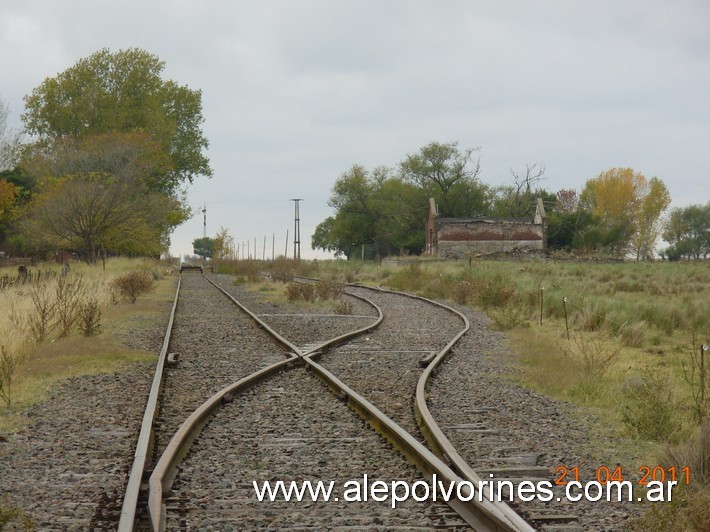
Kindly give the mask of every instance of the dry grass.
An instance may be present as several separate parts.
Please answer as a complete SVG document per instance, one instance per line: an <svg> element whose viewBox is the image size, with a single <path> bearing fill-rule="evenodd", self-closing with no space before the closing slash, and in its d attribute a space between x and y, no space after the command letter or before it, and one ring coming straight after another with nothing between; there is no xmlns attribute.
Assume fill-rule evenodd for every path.
<svg viewBox="0 0 710 532"><path fill-rule="evenodd" d="M167 268L151 261L119 259L107 261L107 272L103 271L100 265L89 267L82 265L72 266L72 275L79 271L102 313L102 323L101 334L85 337L73 329L63 338L58 338L58 332L53 332L40 343L34 339L27 323L27 316L34 310L27 286L0 291L0 342L11 352L22 356L22 363L19 367L13 387L13 404L11 408L0 408L0 431L14 430L24 422L19 414L26 408L43 400L49 388L58 381L75 376L117 371L128 363L153 360L155 355L142 350L128 348L123 344L119 333L128 328L134 329L157 322L163 323L174 294L174 278L166 277L157 283L157 290L149 296L139 298L135 305L125 304L111 305L107 285L109 281L124 272L139 269L150 271L154 277L161 277L167 273ZM56 279L47 283L46 290L53 291L56 285Z"/></svg>

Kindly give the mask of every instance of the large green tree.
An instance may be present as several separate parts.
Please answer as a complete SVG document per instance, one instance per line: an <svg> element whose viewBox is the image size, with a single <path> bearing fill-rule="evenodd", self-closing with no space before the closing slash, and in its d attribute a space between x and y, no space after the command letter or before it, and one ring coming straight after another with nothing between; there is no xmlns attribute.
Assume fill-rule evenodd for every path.
<svg viewBox="0 0 710 532"><path fill-rule="evenodd" d="M672 245L663 251L664 256L672 260L677 260L683 258L706 258L710 253L710 201L705 205L692 205L682 208L676 208L671 211L663 230L663 238Z"/></svg>
<svg viewBox="0 0 710 532"><path fill-rule="evenodd" d="M404 180L417 186L429 196L437 201L440 215L448 217L474 216L487 208L487 189L477 178L480 171L479 160L472 157L478 148L459 150L457 142L447 143L432 142L413 154L409 154L400 164L401 174Z"/></svg>
<svg viewBox="0 0 710 532"><path fill-rule="evenodd" d="M30 248L36 251L45 251L58 248L75 250L90 263L95 262L99 250L110 250L116 253L146 255L159 255L166 247L166 235L175 207L171 198L162 194L148 191L140 180L130 179L119 179L109 175L97 174L81 174L56 180L47 180L33 200L31 213L22 221L22 231Z"/></svg>
<svg viewBox="0 0 710 532"><path fill-rule="evenodd" d="M421 251L424 244L423 221L426 215L426 194L419 188L391 174L388 169L380 167L368 172L362 165L355 165L336 180L329 203L336 211L334 216L329 217L317 226L312 238L313 249L321 249L350 257L361 253L364 246L367 256L372 257L378 254L382 256L394 253L415 253Z"/></svg>
<svg viewBox="0 0 710 532"><path fill-rule="evenodd" d="M209 145L201 129L203 122L201 92L161 78L165 63L156 56L140 49L132 48L113 53L107 49L102 49L54 77L46 79L25 98L26 112L22 115L27 131L43 140L70 137L77 138L99 134L142 131L149 135L152 141L160 145L170 164L164 167L159 175L153 175L153 186L167 193L174 193L180 184L199 175L211 176L212 172L207 158L203 152Z"/></svg>
<svg viewBox="0 0 710 532"><path fill-rule="evenodd" d="M99 249L120 253L156 255L166 250L170 231L190 215L180 198L162 191L152 180L168 163L160 145L143 132L113 133L61 138L39 145L28 151L23 164L23 170L36 179L37 185L23 216L20 231L29 250L38 252L59 248L76 250L89 262L94 262Z"/></svg>

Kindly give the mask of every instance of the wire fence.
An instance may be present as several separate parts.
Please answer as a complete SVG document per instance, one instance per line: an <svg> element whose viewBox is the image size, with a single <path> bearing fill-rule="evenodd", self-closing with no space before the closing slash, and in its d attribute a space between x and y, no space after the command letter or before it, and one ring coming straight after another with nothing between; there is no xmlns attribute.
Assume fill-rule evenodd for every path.
<svg viewBox="0 0 710 532"><path fill-rule="evenodd" d="M27 270L23 273L18 272L18 275L12 277L7 274L0 276L0 291L12 287L28 285L36 285L57 277L58 273L57 271L48 269L43 271L38 269L37 271Z"/></svg>

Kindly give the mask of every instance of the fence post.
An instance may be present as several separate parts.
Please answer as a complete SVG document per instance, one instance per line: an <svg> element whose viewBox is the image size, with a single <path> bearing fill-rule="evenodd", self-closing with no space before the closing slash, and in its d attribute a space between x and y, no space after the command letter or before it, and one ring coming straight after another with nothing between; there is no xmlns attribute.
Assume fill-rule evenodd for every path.
<svg viewBox="0 0 710 532"><path fill-rule="evenodd" d="M703 418L705 413L705 391L706 387L705 360L705 353L708 349L708 344L702 344L700 350L700 390L702 410Z"/></svg>
<svg viewBox="0 0 710 532"><path fill-rule="evenodd" d="M541 284L540 289L540 325L542 325L543 317L543 308L544 292L544 288Z"/></svg>
<svg viewBox="0 0 710 532"><path fill-rule="evenodd" d="M566 307L567 297L563 297L563 303L565 322L567 339L570 340L568 324L567 308Z"/></svg>

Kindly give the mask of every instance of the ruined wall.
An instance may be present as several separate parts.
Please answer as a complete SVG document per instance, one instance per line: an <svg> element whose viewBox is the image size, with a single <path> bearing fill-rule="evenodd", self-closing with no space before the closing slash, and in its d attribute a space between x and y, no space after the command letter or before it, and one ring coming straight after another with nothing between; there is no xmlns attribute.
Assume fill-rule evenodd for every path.
<svg viewBox="0 0 710 532"><path fill-rule="evenodd" d="M465 220L439 219L436 228L437 253L440 258L464 258L470 254L503 252L515 249L524 250L544 250L544 224L501 220Z"/></svg>

